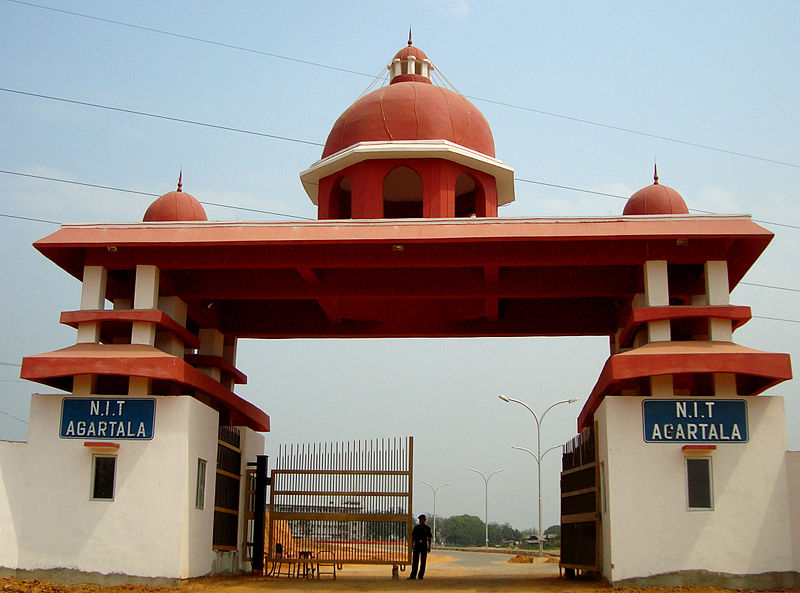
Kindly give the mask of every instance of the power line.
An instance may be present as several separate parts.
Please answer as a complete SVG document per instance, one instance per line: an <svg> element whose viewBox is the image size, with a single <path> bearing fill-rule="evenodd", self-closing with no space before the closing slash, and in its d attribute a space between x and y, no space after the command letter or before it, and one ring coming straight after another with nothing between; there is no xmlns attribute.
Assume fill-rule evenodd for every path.
<svg viewBox="0 0 800 593"><path fill-rule="evenodd" d="M0 169L0 173L48 181L120 192L153 197L159 197L159 194L105 185L64 179L54 177L30 174L14 171ZM312 218L276 212L231 205L198 200L201 204L231 209L303 220L314 220ZM61 225L63 223L52 221L0 213L1 217L25 220Z"/></svg>
<svg viewBox="0 0 800 593"><path fill-rule="evenodd" d="M546 116L621 132L651 138L701 149L793 168L800 168L800 164L788 162L743 152L713 146L601 122L491 99L467 95L462 95L468 98L500 106ZM37 4L20 0L7 0L17 4L83 18L196 42L269 57L375 79L374 75L357 71L242 46L140 25Z"/></svg>
<svg viewBox="0 0 800 593"><path fill-rule="evenodd" d="M784 322L795 323L800 323L800 320L789 319L764 316L753 315L752 317L754 318L768 320Z"/></svg>
<svg viewBox="0 0 800 593"><path fill-rule="evenodd" d="M20 172L0 169L0 173L49 181L134 194L147 196L158 197L159 194L111 186L24 173ZM515 181L606 197L627 200L627 196L602 192L558 184L514 177ZM200 201L201 204L251 212L304 220L316 220L312 218L276 212L205 201ZM2 217L54 224L63 224L59 222L0 213ZM756 222L768 225L774 225L789 228L800 229L800 225L753 219ZM714 215L719 213L693 208L689 210L696 212Z"/></svg>
<svg viewBox="0 0 800 593"><path fill-rule="evenodd" d="M554 188L561 189L583 193L604 197L608 197L625 200L628 200L630 196L626 196L586 189L540 181L515 177L514 181L539 185ZM795 225L787 223L782 223L757 219L751 219L755 222L768 225L780 226L787 228L800 229L800 225ZM690 211L703 214L716 215L720 213L690 207Z"/></svg>
<svg viewBox="0 0 800 593"><path fill-rule="evenodd" d="M800 292L800 289L770 285L740 281L739 284L741 285L745 285L764 288L796 292Z"/></svg>
<svg viewBox="0 0 800 593"><path fill-rule="evenodd" d="M244 129L175 117L110 106L89 102L0 87L0 91L78 105L176 122L268 138L317 146L323 146L325 144L289 137L276 135ZM628 196L608 193L516 177L515 181L580 192L601 196L627 200ZM787 228L800 229L800 225L753 219L755 222ZM145 195L157 195L149 193L97 185L77 183L77 184ZM291 215L241 208L211 203L207 204L212 205L233 208L290 217ZM693 208L694 212L709 214L718 214L714 212ZM12 171L10 174L23 175ZM71 182L64 180L58 180L67 183ZM8 0L15 2L19 0ZM8 171L0 171L4 173Z"/></svg>
<svg viewBox="0 0 800 593"><path fill-rule="evenodd" d="M12 363L0 361L0 365L3 366L8 366L21 367L21 364L17 363Z"/></svg>
<svg viewBox="0 0 800 593"><path fill-rule="evenodd" d="M95 16L17 0L7 0L11 2L30 7L42 9L78 17L150 32L187 40L244 52L251 53L313 66L361 76L373 77L374 76L360 72L343 68L287 56L246 47L178 33L161 29L153 28Z"/></svg>
<svg viewBox="0 0 800 593"><path fill-rule="evenodd" d="M91 102L71 99L0 87L0 91L26 96L39 98L83 106L118 112L152 118L221 130L262 137L316 146L325 146L321 143L304 140L245 129L170 116L105 105Z"/></svg>
<svg viewBox="0 0 800 593"><path fill-rule="evenodd" d="M28 421L25 420L8 413L2 410L0 410L0 414L2 414L9 417L19 421L25 424L28 424Z"/></svg>

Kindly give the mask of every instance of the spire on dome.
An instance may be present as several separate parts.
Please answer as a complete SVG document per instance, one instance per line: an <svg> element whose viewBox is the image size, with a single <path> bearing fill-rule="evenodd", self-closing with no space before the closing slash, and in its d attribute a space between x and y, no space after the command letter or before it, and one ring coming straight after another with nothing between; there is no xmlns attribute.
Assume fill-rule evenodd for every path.
<svg viewBox="0 0 800 593"><path fill-rule="evenodd" d="M654 185L658 185L658 181L657 164L658 163L654 162Z"/></svg>
<svg viewBox="0 0 800 593"><path fill-rule="evenodd" d="M419 82L431 84L431 74L434 69L432 64L424 52L418 48L412 45L412 30L409 26L409 34L407 46L397 52L387 68L390 72L390 84L397 82Z"/></svg>
<svg viewBox="0 0 800 593"><path fill-rule="evenodd" d="M182 167L179 173L179 177L178 181L177 190L178 192L182 192Z"/></svg>

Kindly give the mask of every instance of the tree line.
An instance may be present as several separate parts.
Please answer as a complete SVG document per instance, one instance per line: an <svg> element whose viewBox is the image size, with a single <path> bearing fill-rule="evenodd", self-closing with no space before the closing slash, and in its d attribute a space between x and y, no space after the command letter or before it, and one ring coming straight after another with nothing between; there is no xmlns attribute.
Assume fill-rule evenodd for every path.
<svg viewBox="0 0 800 593"><path fill-rule="evenodd" d="M483 546L485 542L486 530L484 521L476 516L466 514L457 516L436 518L436 540L438 544L458 547ZM538 546L531 538L537 536L537 530L534 528L523 530L514 529L509 523L500 524L490 522L488 528L488 540L490 546L504 546L515 545L519 547ZM545 538L544 548L555 548L560 546L560 525L552 525L545 530ZM432 527L432 518L428 520L428 525Z"/></svg>

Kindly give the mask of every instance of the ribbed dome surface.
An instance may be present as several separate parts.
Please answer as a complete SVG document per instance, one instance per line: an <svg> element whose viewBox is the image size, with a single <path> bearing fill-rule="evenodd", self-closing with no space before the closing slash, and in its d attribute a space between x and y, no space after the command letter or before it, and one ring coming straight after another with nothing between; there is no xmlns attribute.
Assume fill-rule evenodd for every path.
<svg viewBox="0 0 800 593"><path fill-rule="evenodd" d="M491 157L495 156L494 140L488 122L476 107L464 97L445 88L426 83L411 81L394 83L376 90L358 100L337 119L329 135L322 154L322 159L359 142L370 141L438 140L447 140Z"/></svg>

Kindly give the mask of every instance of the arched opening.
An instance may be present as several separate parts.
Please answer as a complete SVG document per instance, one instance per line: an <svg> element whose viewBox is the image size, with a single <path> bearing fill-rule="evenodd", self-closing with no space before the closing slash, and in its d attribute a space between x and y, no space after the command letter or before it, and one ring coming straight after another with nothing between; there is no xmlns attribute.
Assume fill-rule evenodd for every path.
<svg viewBox="0 0 800 593"><path fill-rule="evenodd" d="M348 219L352 218L351 189L350 179L346 177L342 177L335 185L332 191L330 209L330 214L332 219Z"/></svg>
<svg viewBox="0 0 800 593"><path fill-rule="evenodd" d="M384 218L423 218L423 186L421 177L411 168L402 166L394 169L385 177L383 185L383 200Z"/></svg>
<svg viewBox="0 0 800 593"><path fill-rule="evenodd" d="M455 217L472 217L478 215L478 195L482 193L482 189L478 183L474 178L467 174L462 173L457 177L455 185Z"/></svg>

